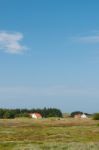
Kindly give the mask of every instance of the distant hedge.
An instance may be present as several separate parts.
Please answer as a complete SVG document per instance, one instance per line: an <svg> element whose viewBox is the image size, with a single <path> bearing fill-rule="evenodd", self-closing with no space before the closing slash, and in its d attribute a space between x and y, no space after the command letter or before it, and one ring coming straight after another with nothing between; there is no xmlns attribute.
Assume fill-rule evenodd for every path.
<svg viewBox="0 0 99 150"><path fill-rule="evenodd" d="M36 109L32 108L34 109L4 109L0 108L0 118L9 118L24 117L30 117L30 115L28 114L32 113L37 112L41 114L43 118L44 117L46 118L49 117L62 117L62 113L59 109L55 108L50 108Z"/></svg>

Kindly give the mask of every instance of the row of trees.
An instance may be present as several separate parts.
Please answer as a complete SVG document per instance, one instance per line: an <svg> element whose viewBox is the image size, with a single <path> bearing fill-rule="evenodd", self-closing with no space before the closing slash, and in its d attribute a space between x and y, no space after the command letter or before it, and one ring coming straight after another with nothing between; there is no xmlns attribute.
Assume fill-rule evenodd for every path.
<svg viewBox="0 0 99 150"><path fill-rule="evenodd" d="M9 118L24 117L30 117L30 115L28 114L32 113L37 112L41 114L43 118L44 117L46 118L49 117L62 117L62 113L59 109L55 108L50 108L36 109L2 109L1 107L0 112L0 118Z"/></svg>

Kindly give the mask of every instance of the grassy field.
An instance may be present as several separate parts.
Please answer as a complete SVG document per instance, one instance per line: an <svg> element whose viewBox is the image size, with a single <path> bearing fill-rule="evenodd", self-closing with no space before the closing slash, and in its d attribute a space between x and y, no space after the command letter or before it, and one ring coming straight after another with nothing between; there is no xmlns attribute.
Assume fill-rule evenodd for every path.
<svg viewBox="0 0 99 150"><path fill-rule="evenodd" d="M21 118L19 119L6 119L0 120L0 150L99 150L99 121L95 121L90 119L81 120L83 119L71 119L73 118L63 119L53 118L37 120L29 119L25 118Z"/></svg>

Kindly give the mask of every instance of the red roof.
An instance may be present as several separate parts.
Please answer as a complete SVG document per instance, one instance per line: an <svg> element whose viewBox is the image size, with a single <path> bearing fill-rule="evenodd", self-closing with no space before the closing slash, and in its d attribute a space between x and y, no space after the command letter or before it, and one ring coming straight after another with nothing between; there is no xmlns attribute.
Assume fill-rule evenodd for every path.
<svg viewBox="0 0 99 150"><path fill-rule="evenodd" d="M39 113L33 113L39 118L40 117L41 119L42 115Z"/></svg>
<svg viewBox="0 0 99 150"><path fill-rule="evenodd" d="M30 114L31 116L34 115L38 118L42 118L42 115L39 113L32 113Z"/></svg>

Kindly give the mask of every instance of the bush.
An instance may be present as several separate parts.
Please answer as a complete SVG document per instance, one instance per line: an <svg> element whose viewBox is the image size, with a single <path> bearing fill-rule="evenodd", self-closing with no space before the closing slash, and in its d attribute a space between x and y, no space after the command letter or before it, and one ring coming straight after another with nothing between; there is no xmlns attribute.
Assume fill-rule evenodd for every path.
<svg viewBox="0 0 99 150"><path fill-rule="evenodd" d="M93 116L94 121L95 120L99 120L99 113L95 113Z"/></svg>
<svg viewBox="0 0 99 150"><path fill-rule="evenodd" d="M7 118L11 119L15 118L15 116L13 112L9 110L5 112L3 118Z"/></svg>
<svg viewBox="0 0 99 150"><path fill-rule="evenodd" d="M30 117L30 115L29 114L24 112L25 113L21 113L17 115L15 116L17 117Z"/></svg>

